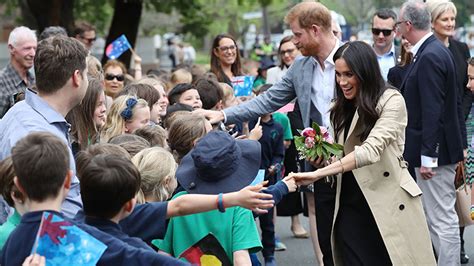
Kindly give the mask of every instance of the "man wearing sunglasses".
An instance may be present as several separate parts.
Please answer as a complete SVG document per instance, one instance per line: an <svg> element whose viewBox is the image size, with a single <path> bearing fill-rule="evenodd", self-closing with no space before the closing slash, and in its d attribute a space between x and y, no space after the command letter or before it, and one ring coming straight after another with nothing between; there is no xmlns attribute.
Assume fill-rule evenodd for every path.
<svg viewBox="0 0 474 266"><path fill-rule="evenodd" d="M92 50L91 49L96 39L96 30L94 26L87 22L83 21L76 23L76 25L74 31L74 37L82 43L83 43L88 50Z"/></svg>
<svg viewBox="0 0 474 266"><path fill-rule="evenodd" d="M396 65L399 52L399 49L396 49L394 43L393 43L396 32L395 28L395 24L397 17L394 11L390 9L385 8L379 10L374 14L372 26L373 46L375 52L381 69L383 78L387 80L388 70Z"/></svg>

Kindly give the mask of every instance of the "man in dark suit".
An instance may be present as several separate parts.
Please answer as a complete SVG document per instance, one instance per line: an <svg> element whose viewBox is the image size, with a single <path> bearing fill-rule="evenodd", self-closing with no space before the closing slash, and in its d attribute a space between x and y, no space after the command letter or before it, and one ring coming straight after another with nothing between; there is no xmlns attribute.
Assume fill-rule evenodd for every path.
<svg viewBox="0 0 474 266"><path fill-rule="evenodd" d="M463 160L463 133L462 120L461 99L457 88L454 62L450 52L431 32L430 14L425 4L420 2L407 2L402 6L397 24L398 30L413 46L412 51L414 58L401 85L401 91L405 98L408 114L408 124L406 129L405 156L417 178L417 182L423 193L422 200L430 231L432 242L438 257L438 265L459 265L460 245L458 220L454 207L456 197L453 183L456 163Z"/></svg>

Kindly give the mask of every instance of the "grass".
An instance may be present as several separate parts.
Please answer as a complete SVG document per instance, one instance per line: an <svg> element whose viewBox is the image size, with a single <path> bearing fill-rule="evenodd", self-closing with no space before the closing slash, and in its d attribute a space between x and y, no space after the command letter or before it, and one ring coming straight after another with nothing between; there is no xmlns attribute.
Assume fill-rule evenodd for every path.
<svg viewBox="0 0 474 266"><path fill-rule="evenodd" d="M209 52L197 51L196 53L196 57L195 64L201 65L207 68L208 70L210 67L210 57L208 53Z"/></svg>

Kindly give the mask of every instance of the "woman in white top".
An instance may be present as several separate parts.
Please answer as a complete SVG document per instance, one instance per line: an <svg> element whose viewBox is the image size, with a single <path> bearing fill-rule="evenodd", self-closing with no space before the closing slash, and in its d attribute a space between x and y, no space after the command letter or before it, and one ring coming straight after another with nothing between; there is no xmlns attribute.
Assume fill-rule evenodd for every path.
<svg viewBox="0 0 474 266"><path fill-rule="evenodd" d="M268 69L266 83L269 84L274 84L281 80L284 75L295 59L295 58L301 54L297 48L292 41L292 36L286 36L281 40L280 45L278 51L280 62L279 66Z"/></svg>

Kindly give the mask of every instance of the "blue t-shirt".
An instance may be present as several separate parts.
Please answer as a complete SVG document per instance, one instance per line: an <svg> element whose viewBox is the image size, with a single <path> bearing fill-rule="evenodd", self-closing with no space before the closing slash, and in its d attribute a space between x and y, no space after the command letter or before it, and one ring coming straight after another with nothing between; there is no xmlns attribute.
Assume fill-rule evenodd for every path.
<svg viewBox="0 0 474 266"><path fill-rule="evenodd" d="M133 247L114 237L86 224L80 224L70 221L106 245L107 248L96 265L189 265L171 257L162 255L146 250ZM20 223L17 227L11 234L6 243L1 253L0 265L21 265L26 257L30 255L41 221L43 211L36 211L27 213L23 215ZM63 215L55 211L48 211L58 216L63 217Z"/></svg>

